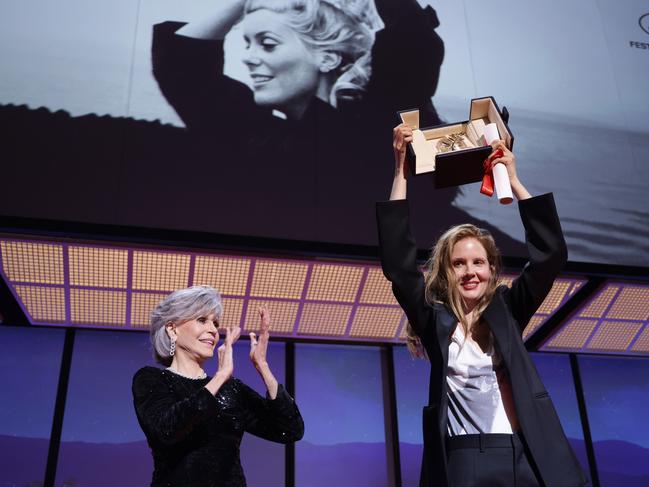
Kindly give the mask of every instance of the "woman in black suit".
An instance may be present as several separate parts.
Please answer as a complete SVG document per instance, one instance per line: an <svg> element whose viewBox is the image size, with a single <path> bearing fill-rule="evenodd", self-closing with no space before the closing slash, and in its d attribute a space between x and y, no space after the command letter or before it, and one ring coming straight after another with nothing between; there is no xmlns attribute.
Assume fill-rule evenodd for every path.
<svg viewBox="0 0 649 487"><path fill-rule="evenodd" d="M576 486L585 484L586 479L564 434L552 403L524 346L522 333L529 320L548 293L567 257L567 251L551 193L533 198L517 177L515 158L502 141L493 142L494 152L500 148L504 155L491 162L505 164L525 229L529 261L510 287L499 286L500 255L490 234L472 225L459 225L448 230L438 241L427 264L426 276L419 271L416 260L417 246L410 233L406 192L405 147L412 139L412 130L403 124L394 129L393 145L396 165L390 201L377 204L377 212L382 268L409 320L411 351L430 360L429 403L423 413L424 453L420 485L425 486Z"/></svg>

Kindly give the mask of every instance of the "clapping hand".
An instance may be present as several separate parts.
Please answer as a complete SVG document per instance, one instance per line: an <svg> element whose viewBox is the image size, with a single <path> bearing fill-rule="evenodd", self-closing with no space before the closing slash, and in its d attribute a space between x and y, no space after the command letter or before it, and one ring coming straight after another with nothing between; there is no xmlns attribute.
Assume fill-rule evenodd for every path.
<svg viewBox="0 0 649 487"><path fill-rule="evenodd" d="M233 345L239 338L241 331L240 327L227 327L224 342L217 350L219 367L217 374L221 376L225 381L232 376L234 367L233 362Z"/></svg>
<svg viewBox="0 0 649 487"><path fill-rule="evenodd" d="M253 332L249 334L250 338L250 359L257 370L259 370L263 367L267 366L267 349L269 340L270 316L268 308L264 305L259 307L260 325L259 337Z"/></svg>

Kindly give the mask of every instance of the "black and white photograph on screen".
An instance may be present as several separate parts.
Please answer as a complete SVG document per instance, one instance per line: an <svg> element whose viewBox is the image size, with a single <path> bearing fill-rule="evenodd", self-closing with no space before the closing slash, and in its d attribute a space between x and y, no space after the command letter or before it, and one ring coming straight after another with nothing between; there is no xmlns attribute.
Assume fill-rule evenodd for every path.
<svg viewBox="0 0 649 487"><path fill-rule="evenodd" d="M573 261L634 265L649 264L649 216L644 197L649 175L648 95L643 84L649 73L645 51L631 47L647 35L637 22L644 13L642 2L630 2L621 7L613 1L562 4L561 9L504 2L498 10L470 2L445 3L420 0L220 0L111 2L72 0L54 6L43 0L9 0L0 6L0 58L4 67L0 85L0 121L3 139L3 190L0 196L0 214L9 216L349 244L376 245L373 202L388 198L384 188L392 176L386 168L391 156L390 133L400 110L418 108L422 127L467 119L471 98L491 95L509 109L520 169L534 194L546 193L551 179ZM515 205L504 206L479 194L479 183L453 188L435 189L430 175L420 175L411 182L414 235L426 247L452 222L469 221L492 230L505 255L522 256L523 245ZM614 256L607 249L617 241L625 244ZM501 24L498 34L485 28ZM503 28L509 42L501 42Z"/></svg>

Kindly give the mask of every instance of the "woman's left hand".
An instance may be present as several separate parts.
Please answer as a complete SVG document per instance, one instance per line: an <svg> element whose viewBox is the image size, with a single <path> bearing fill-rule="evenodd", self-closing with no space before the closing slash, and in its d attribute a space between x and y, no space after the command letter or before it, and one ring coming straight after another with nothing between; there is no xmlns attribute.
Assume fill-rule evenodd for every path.
<svg viewBox="0 0 649 487"><path fill-rule="evenodd" d="M488 169L492 169L495 164L500 163L504 164L507 169L510 183L517 180L516 165L516 157L507 147L504 141L500 140L496 140L491 143L492 148L492 152L489 157L491 161L491 167ZM498 151L501 151L502 156L494 157ZM491 160L492 156L494 160Z"/></svg>
<svg viewBox="0 0 649 487"><path fill-rule="evenodd" d="M269 339L270 315L267 306L264 305L259 307L260 325L259 337L253 332L249 334L251 346L250 353L250 359L257 370L267 366L267 350Z"/></svg>
<svg viewBox="0 0 649 487"><path fill-rule="evenodd" d="M506 166L511 187L514 194L518 200L523 200L531 197L531 195L518 178L516 168L516 156L507 147L504 141L500 140L496 140L492 142L492 152L489 157L490 163L490 167L487 169L492 169L495 164L501 163Z"/></svg>

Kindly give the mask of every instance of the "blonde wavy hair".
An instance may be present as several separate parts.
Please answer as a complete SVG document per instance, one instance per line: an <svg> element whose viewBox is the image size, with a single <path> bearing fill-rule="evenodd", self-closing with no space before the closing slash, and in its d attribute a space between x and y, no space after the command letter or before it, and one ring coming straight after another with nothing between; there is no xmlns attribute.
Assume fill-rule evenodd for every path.
<svg viewBox="0 0 649 487"><path fill-rule="evenodd" d="M498 286L502 266L501 255L492 236L488 231L471 224L463 224L449 228L437 241L425 266L425 299L428 304L441 303L452 312L462 327L465 336L468 336L472 325L478 322L482 314L491 301ZM464 312L464 301L459 291L457 278L452 267L451 256L455 244L466 238L475 238L485 249L491 272L491 276L487 288L474 309L474 322L469 324ZM414 357L421 358L427 358L426 353L420 340L409 323L407 323L406 337L409 350Z"/></svg>
<svg viewBox="0 0 649 487"><path fill-rule="evenodd" d="M329 96L329 103L336 108L340 100L361 97L371 76L371 49L373 45L376 31L384 26L376 10L373 0L247 0L243 10L245 15L261 9L266 9L278 13L287 14L288 24L305 44L312 48L336 51L341 57L341 62L334 73L337 77Z"/></svg>

